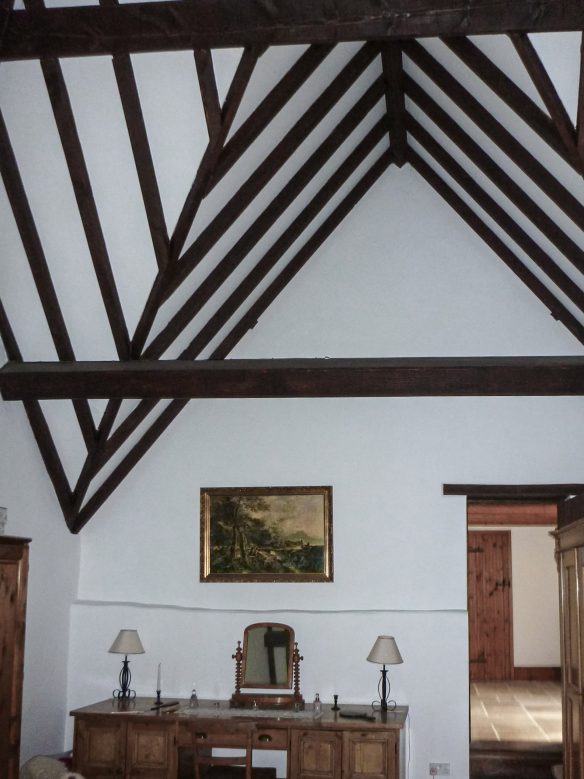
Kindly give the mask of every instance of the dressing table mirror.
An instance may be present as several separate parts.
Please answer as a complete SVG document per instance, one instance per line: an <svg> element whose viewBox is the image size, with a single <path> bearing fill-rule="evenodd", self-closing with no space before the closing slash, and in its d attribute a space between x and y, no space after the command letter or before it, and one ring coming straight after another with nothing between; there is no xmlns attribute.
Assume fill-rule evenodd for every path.
<svg viewBox="0 0 584 779"><path fill-rule="evenodd" d="M245 627L243 645L238 640L236 652L232 657L235 661L235 691L230 700L231 707L246 708L304 708L304 700L300 694L299 681L299 662L303 659L299 653L298 646L294 639L294 631L290 626L279 623L256 623ZM252 688L255 692L241 692ZM276 690L282 692L270 692Z"/></svg>

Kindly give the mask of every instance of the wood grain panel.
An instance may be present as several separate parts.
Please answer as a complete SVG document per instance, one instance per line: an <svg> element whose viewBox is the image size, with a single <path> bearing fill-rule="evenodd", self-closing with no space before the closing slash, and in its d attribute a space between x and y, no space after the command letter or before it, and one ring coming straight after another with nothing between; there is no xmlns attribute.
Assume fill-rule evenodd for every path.
<svg viewBox="0 0 584 779"><path fill-rule="evenodd" d="M353 733L349 732L343 734L343 779L393 779L396 775L397 770L396 763L396 740L394 734L376 734L357 732Z"/></svg>
<svg viewBox="0 0 584 779"><path fill-rule="evenodd" d="M0 765L2 779L18 779L19 772L20 742L25 623L28 559L28 546L26 540L5 538L0 538Z"/></svg>
<svg viewBox="0 0 584 779"><path fill-rule="evenodd" d="M469 503L467 510L468 526L485 525L537 526L557 526L557 503L499 503L486 502L482 503Z"/></svg>
<svg viewBox="0 0 584 779"><path fill-rule="evenodd" d="M511 541L510 531L468 531L468 594L470 681L512 679L512 642L511 567L510 555Z"/></svg>

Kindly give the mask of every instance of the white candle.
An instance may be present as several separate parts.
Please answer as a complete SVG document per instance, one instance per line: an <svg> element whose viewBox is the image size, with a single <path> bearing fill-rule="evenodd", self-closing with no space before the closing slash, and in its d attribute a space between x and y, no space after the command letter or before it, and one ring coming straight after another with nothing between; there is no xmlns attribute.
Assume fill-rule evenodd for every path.
<svg viewBox="0 0 584 779"><path fill-rule="evenodd" d="M156 690L159 691L161 690L161 663L158 664L157 675L157 683Z"/></svg>

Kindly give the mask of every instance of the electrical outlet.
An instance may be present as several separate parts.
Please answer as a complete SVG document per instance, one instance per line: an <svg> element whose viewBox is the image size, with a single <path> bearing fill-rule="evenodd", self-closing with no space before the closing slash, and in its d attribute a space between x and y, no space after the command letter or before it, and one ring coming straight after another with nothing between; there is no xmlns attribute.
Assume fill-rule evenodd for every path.
<svg viewBox="0 0 584 779"><path fill-rule="evenodd" d="M439 776L437 775L446 776L450 775L450 763L429 763L429 774L432 776Z"/></svg>

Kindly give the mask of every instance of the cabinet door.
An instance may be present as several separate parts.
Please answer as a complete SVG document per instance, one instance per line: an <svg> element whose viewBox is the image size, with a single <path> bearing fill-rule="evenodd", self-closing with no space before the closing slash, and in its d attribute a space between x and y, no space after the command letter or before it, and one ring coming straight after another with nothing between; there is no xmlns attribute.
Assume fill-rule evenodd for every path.
<svg viewBox="0 0 584 779"><path fill-rule="evenodd" d="M19 769L22 685L25 627L26 588L28 564L28 546L8 537L2 537L0 548L0 765L3 779L18 779Z"/></svg>
<svg viewBox="0 0 584 779"><path fill-rule="evenodd" d="M342 734L332 731L292 730L291 737L290 767L291 771L290 775L295 779L341 779L341 764Z"/></svg>
<svg viewBox="0 0 584 779"><path fill-rule="evenodd" d="M127 735L126 767L126 779L174 779L176 775L176 727L174 722L154 722L136 723L132 722L128 724Z"/></svg>
<svg viewBox="0 0 584 779"><path fill-rule="evenodd" d="M105 719L84 719L76 718L75 723L74 752L74 769L88 779L109 779L113 777L123 777L124 773L126 728L126 724L109 717Z"/></svg>
<svg viewBox="0 0 584 779"><path fill-rule="evenodd" d="M396 735L390 732L378 733L343 732L343 779L397 779L399 772Z"/></svg>

